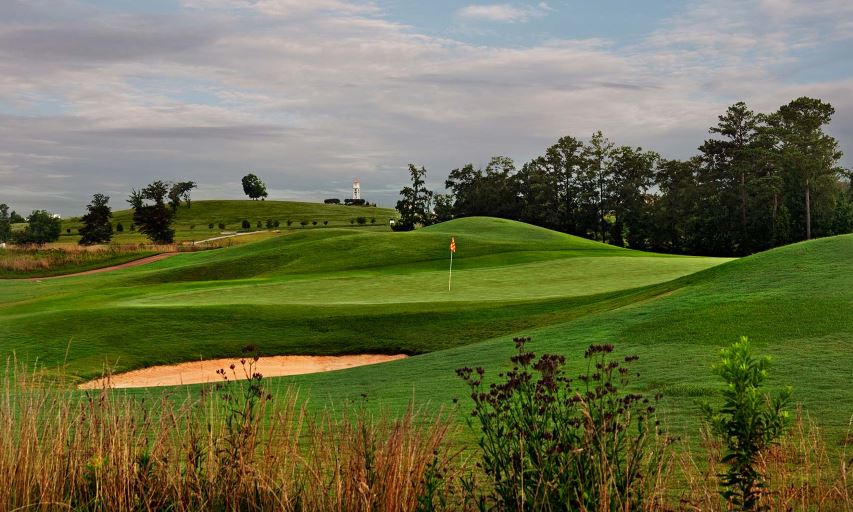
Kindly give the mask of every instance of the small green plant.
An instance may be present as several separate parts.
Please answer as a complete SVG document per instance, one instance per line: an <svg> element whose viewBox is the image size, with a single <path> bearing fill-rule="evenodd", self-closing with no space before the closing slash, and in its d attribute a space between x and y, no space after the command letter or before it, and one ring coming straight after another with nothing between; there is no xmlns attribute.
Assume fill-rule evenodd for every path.
<svg viewBox="0 0 853 512"><path fill-rule="evenodd" d="M286 223L286 224L289 228L292 224L292 220L287 220Z"/></svg>
<svg viewBox="0 0 853 512"><path fill-rule="evenodd" d="M218 225L218 227L220 230L224 230L226 228L226 224L222 222L221 221Z"/></svg>
<svg viewBox="0 0 853 512"><path fill-rule="evenodd" d="M324 220L323 223L324 226L328 225L329 220L328 222L328 220Z"/></svg>
<svg viewBox="0 0 853 512"><path fill-rule="evenodd" d="M350 219L350 224L353 225L355 223L355 219L350 218L352 219Z"/></svg>
<svg viewBox="0 0 853 512"><path fill-rule="evenodd" d="M300 225L304 228L308 223L308 221L306 220L302 220L301 222L300 220Z"/></svg>
<svg viewBox="0 0 853 512"><path fill-rule="evenodd" d="M312 225L316 226L318 222L316 221L318 220L312 220Z"/></svg>
<svg viewBox="0 0 853 512"><path fill-rule="evenodd" d="M194 230L196 226L193 224L189 226L190 231L193 231Z"/></svg>
<svg viewBox="0 0 853 512"><path fill-rule="evenodd" d="M790 387L786 388L774 398L761 391L762 384L768 375L767 369L771 361L770 356L753 356L748 338L742 336L739 341L721 351L721 360L713 368L713 372L722 378L726 385L723 391L723 406L717 411L707 401L701 404L702 411L712 434L716 435L724 444L726 451L722 460L728 467L726 474L722 476L722 496L737 510L753 511L766 509L759 504L765 488L764 477L758 467L760 455L777 442L789 423L790 415L784 408L789 403L792 391Z"/></svg>
<svg viewBox="0 0 853 512"><path fill-rule="evenodd" d="M266 223L266 227L267 229L271 229L274 227L274 223L272 219L267 219Z"/></svg>
<svg viewBox="0 0 853 512"><path fill-rule="evenodd" d="M356 222L360 225L362 225L366 224L367 220L366 217L360 216L356 218Z"/></svg>
<svg viewBox="0 0 853 512"><path fill-rule="evenodd" d="M116 231L118 232L122 232L124 231L124 227L122 223L120 221L116 226Z"/></svg>
<svg viewBox="0 0 853 512"><path fill-rule="evenodd" d="M213 223L209 223L208 225L208 229L213 229L214 225Z"/></svg>
<svg viewBox="0 0 853 512"><path fill-rule="evenodd" d="M263 225L262 221L258 220L260 221L257 221L256 227L258 228L262 228L263 226Z"/></svg>
<svg viewBox="0 0 853 512"><path fill-rule="evenodd" d="M279 220L275 220L274 223L274 227L277 228L280 226L280 222Z"/></svg>
<svg viewBox="0 0 853 512"><path fill-rule="evenodd" d="M374 218L373 216L370 220L371 225L372 224L375 224L376 222L375 216Z"/></svg>
<svg viewBox="0 0 853 512"><path fill-rule="evenodd" d="M251 226L250 222L248 220L244 219L243 221L242 219L241 225L243 229L249 229Z"/></svg>

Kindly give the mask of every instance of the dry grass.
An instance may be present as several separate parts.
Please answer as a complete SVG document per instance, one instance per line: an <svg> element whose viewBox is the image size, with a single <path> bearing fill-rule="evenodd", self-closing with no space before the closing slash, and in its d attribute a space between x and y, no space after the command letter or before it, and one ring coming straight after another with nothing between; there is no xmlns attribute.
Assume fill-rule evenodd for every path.
<svg viewBox="0 0 853 512"><path fill-rule="evenodd" d="M244 416L248 402L230 401L223 393L238 397L245 387L237 382L194 399L165 394L153 401L104 390L84 394L56 391L41 377L6 371L0 415L0 510L265 510L402 511L417 510L432 474L452 472L456 456L447 449L448 423L441 417L427 417L411 409L400 419L378 419L357 409L311 417L293 393L279 398L264 395L251 406L252 413Z"/></svg>
<svg viewBox="0 0 853 512"><path fill-rule="evenodd" d="M66 245L61 247L39 247L17 246L0 250L0 271L15 274L27 274L35 272L69 268L81 268L121 259L143 257L158 252L147 247L134 245L91 246L91 247Z"/></svg>
<svg viewBox="0 0 853 512"><path fill-rule="evenodd" d="M793 426L781 442L762 457L760 467L766 478L762 506L771 511L853 511L853 462L845 447L837 454L828 449L824 435L811 419L798 410ZM685 453L680 456L679 474L687 483L687 489L680 499L679 510L703 511L712 510L728 510L719 493L719 476L725 469L721 460L721 443L702 432L703 460L697 460L693 454Z"/></svg>

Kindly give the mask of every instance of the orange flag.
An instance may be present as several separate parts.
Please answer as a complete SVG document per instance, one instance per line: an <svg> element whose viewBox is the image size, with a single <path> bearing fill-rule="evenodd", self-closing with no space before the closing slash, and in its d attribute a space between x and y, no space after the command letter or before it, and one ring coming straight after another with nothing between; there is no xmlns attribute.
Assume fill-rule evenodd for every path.
<svg viewBox="0 0 853 512"><path fill-rule="evenodd" d="M456 251L455 237L451 237L450 248L451 253L455 253Z"/></svg>

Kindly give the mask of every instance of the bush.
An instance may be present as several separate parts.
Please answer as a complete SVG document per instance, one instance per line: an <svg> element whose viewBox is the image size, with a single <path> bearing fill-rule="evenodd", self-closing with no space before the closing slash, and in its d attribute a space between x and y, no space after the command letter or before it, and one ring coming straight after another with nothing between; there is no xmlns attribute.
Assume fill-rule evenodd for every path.
<svg viewBox="0 0 853 512"><path fill-rule="evenodd" d="M722 378L726 385L723 393L724 405L717 411L706 402L702 404L702 410L712 433L722 441L727 451L722 459L729 467L721 482L722 487L721 495L737 510L760 510L759 502L765 487L765 477L758 468L761 456L770 447L776 443L785 430L789 420L789 413L783 410L791 398L791 389L787 388L774 398L761 391L761 385L768 375L767 370L770 360L769 356L753 357L748 338L742 336L739 341L721 351L721 360L714 368L714 373Z"/></svg>
<svg viewBox="0 0 853 512"><path fill-rule="evenodd" d="M325 199L324 202L326 204L340 204L341 200L336 198L332 198L330 199Z"/></svg>
<svg viewBox="0 0 853 512"><path fill-rule="evenodd" d="M130 226L130 230L131 232L135 232L136 230L136 226L133 222ZM210 227L212 228L212 224Z"/></svg>
<svg viewBox="0 0 853 512"><path fill-rule="evenodd" d="M269 229L273 228L274 227L274 223L271 219L267 219L266 224L266 228Z"/></svg>
<svg viewBox="0 0 853 512"><path fill-rule="evenodd" d="M120 222L116 224L116 231L118 232L122 232L124 231L124 227L122 223Z"/></svg>
<svg viewBox="0 0 853 512"><path fill-rule="evenodd" d="M360 225L362 225L366 224L367 220L366 217L360 216L356 218L356 222Z"/></svg>
<svg viewBox="0 0 853 512"><path fill-rule="evenodd" d="M316 220L312 220L312 225L316 226L318 222Z"/></svg>
<svg viewBox="0 0 853 512"><path fill-rule="evenodd" d="M249 229L251 226L250 222L248 220L244 219L243 221L242 219L241 225L243 229Z"/></svg>
<svg viewBox="0 0 853 512"><path fill-rule="evenodd" d="M218 228L221 230L227 229L226 228L226 224L221 222L218 224Z"/></svg>
<svg viewBox="0 0 853 512"><path fill-rule="evenodd" d="M276 220L274 222L274 227L276 228L280 227L280 221Z"/></svg>
<svg viewBox="0 0 853 512"><path fill-rule="evenodd" d="M292 220L287 220L286 223L286 224L289 228L292 224Z"/></svg>
<svg viewBox="0 0 853 512"><path fill-rule="evenodd" d="M209 223L208 225L208 229L213 229L214 225L214 223Z"/></svg>
<svg viewBox="0 0 853 512"><path fill-rule="evenodd" d="M71 228L67 228L66 230L66 234L70 235L71 233Z"/></svg>
<svg viewBox="0 0 853 512"><path fill-rule="evenodd" d="M352 226L355 222L355 219L352 219L352 217L349 221Z"/></svg>
<svg viewBox="0 0 853 512"><path fill-rule="evenodd" d="M196 226L193 224L192 223L189 227L190 231L193 231L194 230Z"/></svg>
<svg viewBox="0 0 853 512"><path fill-rule="evenodd" d="M329 220L328 222L328 220L324 220L323 223L324 226L328 225Z"/></svg>
<svg viewBox="0 0 853 512"><path fill-rule="evenodd" d="M262 228L263 226L262 221L258 220L260 221L257 221L256 227L258 228Z"/></svg>
<svg viewBox="0 0 853 512"><path fill-rule="evenodd" d="M479 499L481 509L494 507L500 510L643 510L654 500L654 476L659 475L666 464L666 441L658 437L653 400L625 391L636 356L625 357L622 362L611 359L612 345L592 345L586 350L587 372L572 380L564 374L565 356L544 354L538 358L525 348L530 338L515 338L516 354L511 357L512 370L499 374L500 381L490 385L485 384L485 369L462 368L456 371L469 387L475 405L471 415L479 424L479 465L489 478L489 487Z"/></svg>
<svg viewBox="0 0 853 512"><path fill-rule="evenodd" d="M301 222L300 220L300 225L304 228L308 223L308 221L306 220L302 220Z"/></svg>
<svg viewBox="0 0 853 512"><path fill-rule="evenodd" d="M372 224L375 224L376 222L375 216L374 218L373 216L370 220L371 225Z"/></svg>

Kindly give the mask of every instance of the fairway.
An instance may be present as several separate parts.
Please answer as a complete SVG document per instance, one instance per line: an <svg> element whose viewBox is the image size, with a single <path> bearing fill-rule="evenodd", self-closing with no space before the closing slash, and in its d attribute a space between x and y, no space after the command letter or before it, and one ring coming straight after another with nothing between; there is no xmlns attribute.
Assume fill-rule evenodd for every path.
<svg viewBox="0 0 853 512"><path fill-rule="evenodd" d="M74 383L99 376L106 364L116 372L203 359L236 357L243 346L254 343L263 355L410 354L405 360L329 373L272 379L280 386L299 385L306 397L353 399L366 394L378 408L402 409L412 398L439 408L464 395L453 370L464 365L500 368L512 352L512 335L533 335L532 350L566 353L573 368L589 342L615 342L620 353L641 355L642 386L666 393L665 410L680 413L677 428L693 428L693 401L715 389L709 369L718 349L741 335L749 335L761 351L775 355L782 371L774 373L774 384L794 384L798 399L838 436L851 412L832 405L851 398L844 383L851 375L851 276L844 268L845 254L853 254L853 236L837 237L793 245L739 260L661 255L627 250L511 221L470 217L407 233L329 229L299 231L234 247L180 255L144 266L53 281L0 283L0 349L32 364L36 359L51 372L63 371ZM452 291L447 291L449 236L457 239Z"/></svg>

